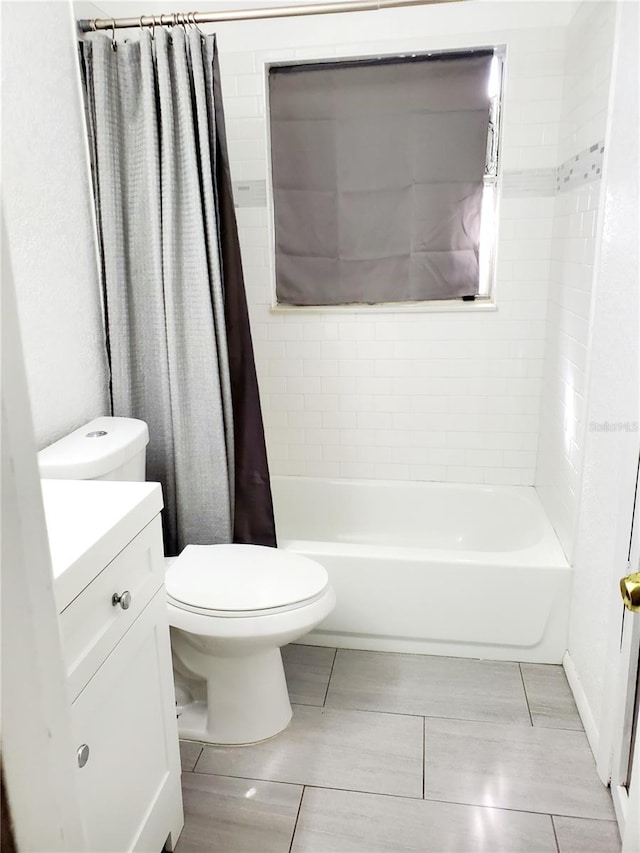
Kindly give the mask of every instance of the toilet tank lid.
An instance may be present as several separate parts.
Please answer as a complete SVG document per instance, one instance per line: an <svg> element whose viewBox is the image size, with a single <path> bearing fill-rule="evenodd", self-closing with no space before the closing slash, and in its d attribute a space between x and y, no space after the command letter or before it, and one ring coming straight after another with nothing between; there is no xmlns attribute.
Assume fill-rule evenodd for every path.
<svg viewBox="0 0 640 853"><path fill-rule="evenodd" d="M99 417L70 433L38 453L38 460L41 477L53 479L92 479L103 476L121 466L145 448L149 440L148 426L145 422L137 419L116 417Z"/></svg>

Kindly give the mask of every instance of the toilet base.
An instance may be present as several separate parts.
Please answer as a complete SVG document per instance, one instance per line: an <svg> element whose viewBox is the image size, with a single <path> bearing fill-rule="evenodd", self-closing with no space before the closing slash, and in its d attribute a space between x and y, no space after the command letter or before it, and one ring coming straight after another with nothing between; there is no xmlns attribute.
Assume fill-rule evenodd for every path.
<svg viewBox="0 0 640 853"><path fill-rule="evenodd" d="M261 650L251 655L224 657L206 656L206 701L200 699L181 706L178 721L179 737L214 744L237 745L253 743L273 737L288 726L292 715L280 650L280 648ZM176 683L181 676L176 672Z"/></svg>
<svg viewBox="0 0 640 853"><path fill-rule="evenodd" d="M256 744L270 739L278 735L288 727L291 717L284 727L277 730L259 740L235 742L212 740L213 735L207 730L207 707L204 701L197 700L188 705L182 706L181 712L178 718L178 731L180 739L215 745L238 746L238 747Z"/></svg>

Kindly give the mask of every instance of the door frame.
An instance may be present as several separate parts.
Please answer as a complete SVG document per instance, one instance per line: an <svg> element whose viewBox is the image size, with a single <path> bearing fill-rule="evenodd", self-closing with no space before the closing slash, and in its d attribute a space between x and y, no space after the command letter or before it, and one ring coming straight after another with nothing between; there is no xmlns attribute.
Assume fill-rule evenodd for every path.
<svg viewBox="0 0 640 853"><path fill-rule="evenodd" d="M640 809L638 805L640 801L640 754L640 737L636 737L634 756L634 766L635 770L631 780L628 797L628 802L635 805L631 812L627 811L622 846L622 853L637 853L640 849Z"/></svg>
<svg viewBox="0 0 640 853"><path fill-rule="evenodd" d="M5 224L2 216L2 599L3 660L2 665L2 759L8 804L17 850L71 853L85 849L75 776L76 762L65 673L53 587L53 577L37 461L36 448Z"/></svg>

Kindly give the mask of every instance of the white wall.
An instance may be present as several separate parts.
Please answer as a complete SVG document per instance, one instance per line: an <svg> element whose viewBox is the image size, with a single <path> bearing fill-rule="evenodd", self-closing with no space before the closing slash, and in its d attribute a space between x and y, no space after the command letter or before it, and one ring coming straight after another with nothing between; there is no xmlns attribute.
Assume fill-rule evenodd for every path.
<svg viewBox="0 0 640 853"><path fill-rule="evenodd" d="M574 559L575 570L569 640L569 653L581 709L594 751L603 732L603 714L619 685L607 683L608 670L616 671L615 662L619 651L622 611L617 580L628 571L626 565L638 454L640 447L639 423L640 367L640 290L639 213L640 183L638 159L639 144L638 83L638 5L622 3L618 10L617 46L624 42L624 50L619 49L614 67L613 94L603 185L604 210L601 249L596 264L585 418L587 425L583 452L582 483Z"/></svg>
<svg viewBox="0 0 640 853"><path fill-rule="evenodd" d="M2 3L2 89L3 195L37 444L42 447L84 422L107 411L107 379L99 296L92 205L74 23L68 2Z"/></svg>
<svg viewBox="0 0 640 853"><path fill-rule="evenodd" d="M608 2L584 2L568 27L559 151L561 175L554 216L543 389L536 478L536 486L568 557L572 556L579 501L585 436L585 401L587 364L601 178L599 167L605 136L616 4ZM598 146L596 153L588 151L594 145Z"/></svg>
<svg viewBox="0 0 640 853"><path fill-rule="evenodd" d="M233 173L237 179L265 177L267 159L262 70L264 61L309 56L349 55L507 42L508 49L503 166L520 184L501 205L497 313L289 315L270 314L271 257L265 209L241 209L239 219L271 461L274 472L520 483L532 483L538 422L552 198L532 196L523 170L555 167L558 157L559 84L563 61L564 31L573 4L487 3L318 18L218 25ZM14 38L6 43L5 122L13 131L5 147L7 162L6 200L37 437L41 446L105 408L105 370L102 350L83 127L73 37L66 4L39 4L46 25L37 30L39 63L29 63ZM26 23L24 5L5 3L5 34Z"/></svg>
<svg viewBox="0 0 640 853"><path fill-rule="evenodd" d="M497 312L400 313L275 313L271 311L272 255L266 208L238 209L238 216L271 468L275 474L416 479L496 483L532 484L535 468L554 195L535 190L536 179L553 177L558 158L565 29L574 7L563 3L485 3L458 4L323 18L217 25L232 171L235 180L266 178L268 160L264 98L264 62L290 59L362 55L507 43L507 55L502 165L511 182L501 206L497 280Z"/></svg>

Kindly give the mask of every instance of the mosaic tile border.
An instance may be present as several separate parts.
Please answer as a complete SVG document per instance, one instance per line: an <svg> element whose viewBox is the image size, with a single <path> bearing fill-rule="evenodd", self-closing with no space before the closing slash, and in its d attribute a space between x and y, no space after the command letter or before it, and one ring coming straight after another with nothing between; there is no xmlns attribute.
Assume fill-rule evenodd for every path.
<svg viewBox="0 0 640 853"><path fill-rule="evenodd" d="M263 208L267 206L266 179L255 179L257 180L232 181L232 186L235 208L249 208L254 207Z"/></svg>
<svg viewBox="0 0 640 853"><path fill-rule="evenodd" d="M520 197L546 197L555 196L557 192L557 168L541 168L540 169L518 170L504 171L502 179L502 195L507 198Z"/></svg>
<svg viewBox="0 0 640 853"><path fill-rule="evenodd" d="M601 179L605 146L604 141L600 141L567 160L558 167L557 186L557 192L563 192L570 191L585 184Z"/></svg>
<svg viewBox="0 0 640 853"><path fill-rule="evenodd" d="M563 162L558 168L545 168L504 171L502 178L502 195L506 198L531 197L552 197L561 192L566 192L588 183L601 179L605 146L602 140ZM233 191L236 207L267 207L266 179L248 181L233 181Z"/></svg>
<svg viewBox="0 0 640 853"><path fill-rule="evenodd" d="M585 184L601 180L605 146L603 140L594 144L568 159L556 168L517 170L504 171L502 179L502 189L503 197L550 197L558 193L571 191Z"/></svg>

